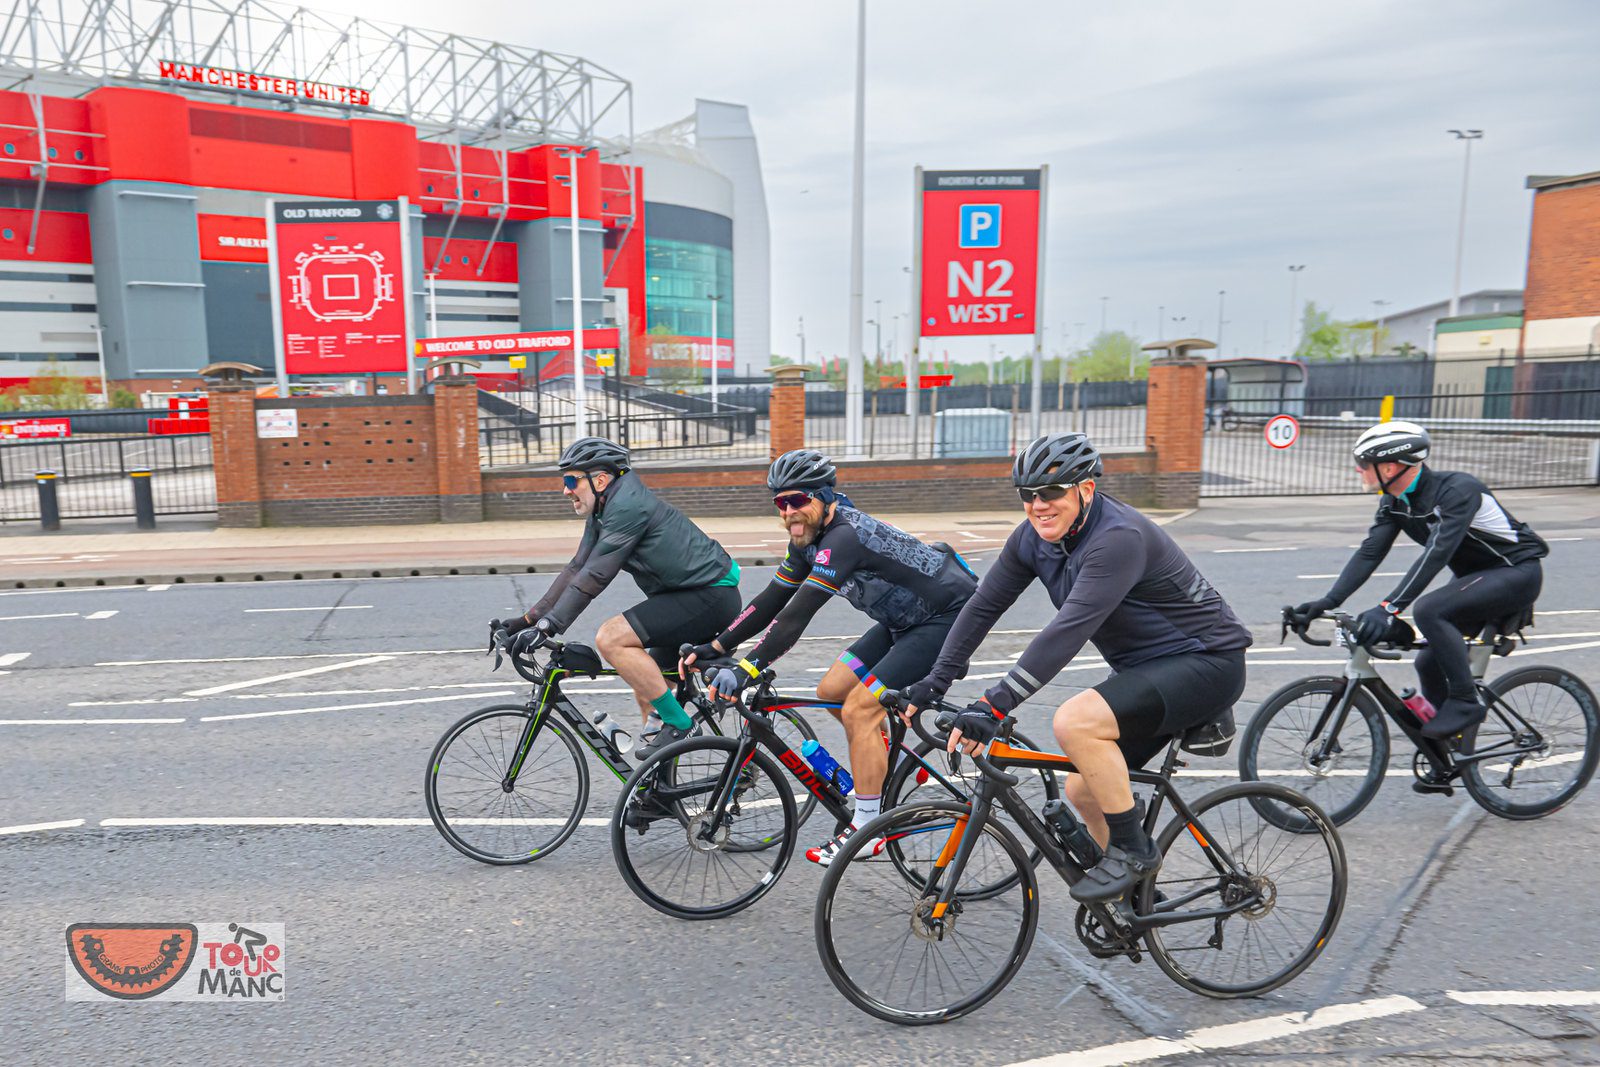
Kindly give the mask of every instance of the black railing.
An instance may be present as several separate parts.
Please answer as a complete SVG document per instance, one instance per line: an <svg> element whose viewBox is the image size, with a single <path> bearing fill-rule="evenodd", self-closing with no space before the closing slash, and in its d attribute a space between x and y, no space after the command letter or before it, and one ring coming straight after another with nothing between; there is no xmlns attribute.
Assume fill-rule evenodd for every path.
<svg viewBox="0 0 1600 1067"><path fill-rule="evenodd" d="M135 515L129 470L149 469L157 514L204 514L217 510L210 434L192 434L80 438L0 444L0 522L37 520L39 516L36 473L45 470L55 472L61 518L122 517Z"/></svg>
<svg viewBox="0 0 1600 1067"><path fill-rule="evenodd" d="M610 438L628 448L638 463L655 459L766 458L769 447L765 434L758 434L758 414L743 409L720 412L648 415L591 414L586 421L585 434ZM546 421L540 427L480 426L480 466L550 465L576 434L572 421Z"/></svg>

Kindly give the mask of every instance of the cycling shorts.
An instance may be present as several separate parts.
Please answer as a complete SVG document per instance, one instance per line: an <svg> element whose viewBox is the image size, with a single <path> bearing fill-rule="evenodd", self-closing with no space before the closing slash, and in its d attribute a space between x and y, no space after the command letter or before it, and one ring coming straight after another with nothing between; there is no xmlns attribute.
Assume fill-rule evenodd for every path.
<svg viewBox="0 0 1600 1067"><path fill-rule="evenodd" d="M654 595L626 610L623 616L643 645L664 671L676 671L679 647L685 643L699 644L711 641L740 612L741 600L737 586L721 585L675 590Z"/></svg>
<svg viewBox="0 0 1600 1067"><path fill-rule="evenodd" d="M879 623L855 640L838 660L853 671L874 696L881 696L884 691L901 689L926 677L931 670L955 621L956 613L950 613L902 630L894 631Z"/></svg>
<svg viewBox="0 0 1600 1067"><path fill-rule="evenodd" d="M1119 726L1118 744L1130 769L1142 767L1176 737L1194 727L1217 719L1241 697L1245 683L1245 660L1243 650L1214 653L1190 653L1158 658L1120 671L1093 687L1109 704Z"/></svg>

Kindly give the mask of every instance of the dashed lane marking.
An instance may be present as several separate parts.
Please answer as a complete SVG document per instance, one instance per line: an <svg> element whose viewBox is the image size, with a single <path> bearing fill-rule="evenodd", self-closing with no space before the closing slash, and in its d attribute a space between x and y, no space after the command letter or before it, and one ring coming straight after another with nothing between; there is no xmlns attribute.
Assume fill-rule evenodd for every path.
<svg viewBox="0 0 1600 1067"><path fill-rule="evenodd" d="M1551 990L1547 991L1447 991L1446 996L1462 1004L1477 1006L1517 1006L1564 1007L1600 1005L1600 991L1580 991Z"/></svg>
<svg viewBox="0 0 1600 1067"><path fill-rule="evenodd" d="M107 818L99 821L99 826L110 828L144 828L204 826L277 827L318 826L386 827L430 827L434 824L428 818L342 817L317 817L303 816L281 817L228 816L216 817ZM566 824L567 819L524 817L520 818L470 818L450 820L453 825L561 826ZM609 818L584 818L579 821L580 826L603 827L609 826Z"/></svg>
<svg viewBox="0 0 1600 1067"><path fill-rule="evenodd" d="M513 690L475 692L406 700L371 702L353 704L277 710L201 717L198 721L209 722L305 715L327 712L339 712L378 708L386 708L435 703L454 700L515 695Z"/></svg>
<svg viewBox="0 0 1600 1067"><path fill-rule="evenodd" d="M85 825L85 820L81 819L39 823L0 827L0 835L30 833L73 828Z"/></svg>
<svg viewBox="0 0 1600 1067"><path fill-rule="evenodd" d="M86 621L97 621L111 618L120 613L116 610L102 610L83 616Z"/></svg>
<svg viewBox="0 0 1600 1067"><path fill-rule="evenodd" d="M1302 580L1329 580L1338 578L1339 574L1330 573L1326 574L1302 574L1296 575L1296 578ZM1398 577L1402 576L1407 572L1376 572L1370 577Z"/></svg>
<svg viewBox="0 0 1600 1067"><path fill-rule="evenodd" d="M1278 547L1262 547L1218 549L1212 550L1216 554L1270 553L1298 551L1302 550L1297 546L1280 546Z"/></svg>
<svg viewBox="0 0 1600 1067"><path fill-rule="evenodd" d="M0 668L7 668L29 657L31 652L17 652L0 654ZM7 669L0 669L0 675L12 673Z"/></svg>
<svg viewBox="0 0 1600 1067"><path fill-rule="evenodd" d="M165 584L158 585L151 585L144 587L150 592L160 592L169 590L172 586Z"/></svg>
<svg viewBox="0 0 1600 1067"><path fill-rule="evenodd" d="M364 610L371 609L373 605L337 605L321 607L316 606L306 607L284 607L243 609L245 613L272 613L295 612L350 610Z"/></svg>
<svg viewBox="0 0 1600 1067"><path fill-rule="evenodd" d="M185 696L198 698L216 695L240 689L314 675L390 661L392 657L388 655L375 655L339 663L327 664L296 671L258 678L232 682L186 692Z"/></svg>
<svg viewBox="0 0 1600 1067"><path fill-rule="evenodd" d="M75 726L180 724L188 720L184 718L96 718L92 719L34 719L0 720L0 726Z"/></svg>
<svg viewBox="0 0 1600 1067"><path fill-rule="evenodd" d="M80 613L76 612L70 612L66 613L57 613L11 616L5 617L0 617L0 622L61 618L77 618Z"/></svg>
<svg viewBox="0 0 1600 1067"><path fill-rule="evenodd" d="M97 667L126 667L135 666L203 664L240 662L272 662L314 659L347 659L353 656L373 655L378 653L349 651L341 653L324 653L224 657L164 659L124 661L105 661L93 663ZM381 654L392 657L472 654L484 656L484 648L468 649L392 651L387 651Z"/></svg>

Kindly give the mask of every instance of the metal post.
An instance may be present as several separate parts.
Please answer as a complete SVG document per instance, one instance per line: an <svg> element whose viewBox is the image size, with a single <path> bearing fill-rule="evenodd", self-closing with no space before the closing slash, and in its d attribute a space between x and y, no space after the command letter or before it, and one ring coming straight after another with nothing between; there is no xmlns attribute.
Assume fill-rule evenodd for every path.
<svg viewBox="0 0 1600 1067"><path fill-rule="evenodd" d="M719 409L718 392L718 365L719 361L718 344L718 305L722 298L720 294L707 294L711 304L711 356L710 383L712 412L716 413Z"/></svg>
<svg viewBox="0 0 1600 1067"><path fill-rule="evenodd" d="M1222 357L1222 346L1223 328L1225 324L1224 315L1226 290L1219 290L1219 301L1218 322L1216 339L1218 359Z"/></svg>
<svg viewBox="0 0 1600 1067"><path fill-rule="evenodd" d="M847 355L845 441L847 456L860 456L862 439L864 369L862 352L864 192L865 58L866 1L858 0L855 104L852 179L849 346Z"/></svg>
<svg viewBox="0 0 1600 1067"><path fill-rule="evenodd" d="M1299 343L1298 328L1296 324L1297 294L1297 285L1299 273L1305 269L1307 265L1289 265L1288 269L1291 275L1291 287L1289 315L1289 354L1291 355L1298 351Z"/></svg>
<svg viewBox="0 0 1600 1067"><path fill-rule="evenodd" d="M91 326L96 336L97 357L99 361L103 403L106 408L110 410L111 404L105 360L103 341L104 324L96 323Z"/></svg>
<svg viewBox="0 0 1600 1067"><path fill-rule="evenodd" d="M1457 139L1465 142L1465 149L1462 188L1458 226L1458 233L1452 294L1449 306L1449 316L1456 316L1459 312L1459 303L1464 246L1471 150L1473 141L1483 136L1483 131L1476 129L1461 130L1454 129L1447 132L1454 134Z"/></svg>
<svg viewBox="0 0 1600 1067"><path fill-rule="evenodd" d="M55 531L60 529L61 524L56 485L57 472L49 470L36 471L36 481L39 500L41 529L48 531Z"/></svg>
<svg viewBox="0 0 1600 1067"><path fill-rule="evenodd" d="M286 357L282 325L282 310L283 296L279 282L279 271L276 235L277 200L268 199L266 207L266 239L269 264L268 275L275 362L275 374L279 398L289 397L289 385L285 361ZM409 286L409 278L404 284ZM409 355L406 364L410 365Z"/></svg>
<svg viewBox="0 0 1600 1067"><path fill-rule="evenodd" d="M906 407L912 459L918 458L920 400L919 395L921 368L920 344L923 322L921 311L922 255L922 221L923 169L919 164L914 171L913 203L914 207L913 238L914 251L912 265L908 270L911 284L910 303L912 310L913 325L910 347L906 361Z"/></svg>
<svg viewBox="0 0 1600 1067"><path fill-rule="evenodd" d="M1043 374L1044 316L1048 180L1049 166L1041 165L1039 177L1039 224L1036 285L1034 350L1032 356L1032 376L1030 406L1030 441L1042 435L1042 412L1043 408L1042 381Z"/></svg>
<svg viewBox="0 0 1600 1067"><path fill-rule="evenodd" d="M128 472L132 485L137 529L151 530L156 528L156 524L151 477L151 470L147 468L132 468Z"/></svg>
<svg viewBox="0 0 1600 1067"><path fill-rule="evenodd" d="M587 435L587 424L584 403L583 333L582 322L583 317L579 205L578 160L582 150L569 152L572 293L573 309L573 356L575 415L574 440Z"/></svg>

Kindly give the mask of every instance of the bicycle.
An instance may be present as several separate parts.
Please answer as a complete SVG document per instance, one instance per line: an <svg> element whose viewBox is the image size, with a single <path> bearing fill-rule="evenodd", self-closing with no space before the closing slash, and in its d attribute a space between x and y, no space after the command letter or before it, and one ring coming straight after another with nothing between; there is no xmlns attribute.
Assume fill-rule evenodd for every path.
<svg viewBox="0 0 1600 1067"><path fill-rule="evenodd" d="M803 796L833 816L835 836L851 824L852 804L837 780L821 776L773 725L772 714L810 708L837 709L840 705L819 700L794 701L774 695L775 672L768 667L741 700L731 702L744 721L737 736L693 738L676 743L647 759L634 771L619 798L611 822L613 853L625 883L642 901L661 913L687 920L724 918L751 906L775 885L791 860L801 821L795 814L795 790L785 782L785 771L804 788ZM950 798L966 800L973 783L956 768L940 769L928 741L913 748L905 742L905 725L891 715L887 742L890 760L882 793L885 809L905 804L921 790L941 790ZM1029 783L1044 800L1056 799L1060 791L1048 767ZM973 892L1002 891L1005 885L974 886ZM1019 736L1018 744L1033 747Z"/></svg>
<svg viewBox="0 0 1600 1067"><path fill-rule="evenodd" d="M509 658L514 670L534 687L524 704L497 704L473 711L452 725L438 741L428 762L424 791L430 817L443 838L467 857L492 865L517 865L550 855L576 831L589 800L590 777L579 741L622 783L635 770L625 751L596 727L606 716L585 717L561 691L564 679L616 675L589 645L550 639L517 652L503 629L491 636L490 648L497 670L503 657ZM716 736L721 733L719 716L694 678L667 678L677 682L676 695L698 726ZM815 736L802 716L780 712L775 729L797 746ZM815 807L809 801L796 817L803 822ZM540 646L548 651L543 663L534 656Z"/></svg>
<svg viewBox="0 0 1600 1067"><path fill-rule="evenodd" d="M1333 640L1311 638L1308 622L1284 608L1282 637L1293 631L1306 644L1346 648L1349 656L1341 677L1314 676L1288 684L1267 697L1246 729L1240 754L1240 777L1253 782L1285 777L1305 784L1304 791L1320 802L1336 825L1350 821L1374 799L1388 770L1391 743L1385 715L1416 748L1411 767L1419 792L1453 795L1452 783L1459 780L1476 803L1499 817L1516 820L1537 818L1560 809L1586 786L1600 762L1599 715L1594 694L1580 678L1563 668L1539 665L1517 668L1487 684L1484 680L1492 656L1509 656L1522 629L1533 621L1531 611L1488 624L1467 641L1474 680L1490 715L1483 723L1464 732L1459 752L1447 741L1423 736L1420 721L1377 672L1373 660L1400 661L1402 653L1390 643L1362 646L1353 637L1354 618L1335 613ZM1294 830L1299 821L1288 812L1262 813ZM1571 750L1566 738L1581 728L1582 744ZM1406 646L1425 649L1425 639Z"/></svg>
<svg viewBox="0 0 1600 1067"><path fill-rule="evenodd" d="M813 926L819 955L830 980L858 1008L880 1019L911 1026L950 1021L978 1009L1004 989L1026 959L1039 921L1038 882L1013 831L994 817L998 805L1066 883L1075 885L1100 858L1098 848L1065 803L1046 806L1053 832L1017 793L1018 777L1007 768L1072 771L1067 756L1018 749L1010 743L1008 722L983 755L972 758L981 775L971 802L927 801L888 811L854 834L822 878ZM1127 895L1113 902L1080 905L1074 927L1093 957L1142 959L1141 944L1168 977L1190 991L1220 999L1259 995L1291 981L1315 960L1336 928L1345 900L1348 872L1339 832L1315 804L1284 786L1244 782L1207 793L1191 808L1172 781L1182 746L1200 731L1173 738L1159 771L1131 770L1132 782L1154 788L1144 825L1163 854L1162 866ZM1319 836L1292 835L1253 817L1252 799L1265 796L1303 813ZM980 896L962 893L962 881L975 869L986 879L1006 871L1006 892ZM940 703L936 727L948 733L957 708ZM1156 836L1155 825L1168 801L1175 815ZM929 735L915 718L916 733L938 748L948 739ZM876 836L894 845L868 852L864 845ZM1287 951L1276 944L1281 930L1297 942Z"/></svg>

